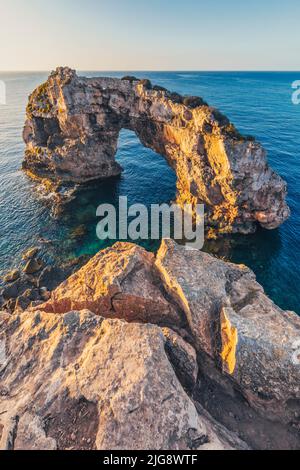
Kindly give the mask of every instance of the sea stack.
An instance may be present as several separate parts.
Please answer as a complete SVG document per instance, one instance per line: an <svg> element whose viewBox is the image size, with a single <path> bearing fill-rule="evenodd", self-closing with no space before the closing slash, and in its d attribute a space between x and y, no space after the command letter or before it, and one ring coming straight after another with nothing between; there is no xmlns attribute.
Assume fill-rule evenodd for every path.
<svg viewBox="0 0 300 470"><path fill-rule="evenodd" d="M194 209L197 203L205 204L206 224L212 236L230 233L253 233L258 224L267 229L278 228L288 217L290 212L286 202L286 183L268 166L265 149L253 138L242 136L225 116L198 97L182 96L157 86L153 86L149 80L139 80L133 77L115 78L91 78L79 77L71 68L57 68L44 83L31 94L27 108L27 117L23 134L26 150L23 166L30 176L49 182L52 190L63 184L71 185L119 175L123 171L115 159L119 133L124 128L134 131L143 145L152 149L164 157L177 174L177 203L181 206L190 203Z"/></svg>

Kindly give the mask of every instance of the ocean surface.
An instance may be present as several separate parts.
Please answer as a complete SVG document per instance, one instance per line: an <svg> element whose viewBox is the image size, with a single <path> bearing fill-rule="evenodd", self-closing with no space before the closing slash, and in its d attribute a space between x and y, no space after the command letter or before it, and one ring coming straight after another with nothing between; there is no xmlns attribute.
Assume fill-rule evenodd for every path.
<svg viewBox="0 0 300 470"><path fill-rule="evenodd" d="M36 184L28 179L20 169L24 152L22 131L28 94L39 84L47 78L48 73L0 73L0 80L5 81L7 92L7 105L0 105L0 211L1 221L0 244L0 273L19 264L24 249L41 244L45 256L50 261L69 259L85 254L92 255L106 245L96 238L96 226L99 220L96 216L96 208L103 202L117 203L119 196L127 196L129 204L135 203L151 204L171 201L175 195L175 175L162 157L143 147L133 133L123 130L120 136L117 160L125 170L120 178L99 182L81 190L66 212L57 219L52 218L48 207L38 190ZM259 230L254 236L235 236L206 244L205 249L234 262L243 263L252 268L269 296L282 308L297 311L300 315L300 206L299 202L300 184L300 105L291 104L292 82L300 79L300 73L214 72L131 72L130 74L142 78L148 78L154 83L180 93L201 96L211 105L225 113L242 133L254 135L267 149L270 164L288 183L288 202L292 212L290 219L276 231ZM82 72L81 75L94 76L101 75L121 77L129 72L111 73ZM157 242L144 242L144 246L153 250L157 248Z"/></svg>

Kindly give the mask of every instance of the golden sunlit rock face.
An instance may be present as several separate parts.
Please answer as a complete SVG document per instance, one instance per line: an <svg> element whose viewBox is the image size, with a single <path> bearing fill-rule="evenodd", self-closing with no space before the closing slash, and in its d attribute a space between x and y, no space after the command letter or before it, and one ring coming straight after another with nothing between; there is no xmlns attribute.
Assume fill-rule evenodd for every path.
<svg viewBox="0 0 300 470"><path fill-rule="evenodd" d="M128 243L117 243L111 248L101 251L82 268L70 277L56 289L52 293L50 300L38 308L47 312L60 313L87 308L96 314L108 318L120 318L130 322L152 322L165 325L180 326L182 322L178 309L167 300L165 291L159 287L159 276L154 266L154 255L136 245Z"/></svg>
<svg viewBox="0 0 300 470"><path fill-rule="evenodd" d="M58 185L65 182L79 183L120 174L121 169L115 160L119 133L122 128L133 130L143 144L164 156L177 175L177 201L180 205L191 204L194 209L197 203L205 204L206 222L211 237L230 232L248 233L254 231L257 223L268 229L277 228L290 214L285 201L287 185L269 168L263 148L251 138L241 136L225 116L205 103L201 98L184 97L153 85L147 80L138 80L128 76L123 79L78 77L75 72L67 68L59 68L49 76L49 80L32 93L29 99L24 135L26 153L23 168L37 177L54 181Z"/></svg>
<svg viewBox="0 0 300 470"><path fill-rule="evenodd" d="M221 336L222 346L221 357L223 362L223 366L226 372L227 372L231 375L233 374L235 369L236 363L236 352L238 341L238 332L236 328L232 327L230 322L226 314L226 310L224 307L221 312Z"/></svg>
<svg viewBox="0 0 300 470"><path fill-rule="evenodd" d="M266 296L262 288L256 281L254 273L244 266L227 263L208 254L197 250L188 250L171 240L163 240L155 261L162 282L170 297L175 300L184 312L193 337L196 350L204 353L212 359L224 373L230 376L246 392L248 400L255 406L274 407L273 414L280 402L289 403L287 397L299 396L299 367L292 358L293 346L299 340L300 320L296 313L282 311ZM258 397L261 392L270 399L262 405Z"/></svg>

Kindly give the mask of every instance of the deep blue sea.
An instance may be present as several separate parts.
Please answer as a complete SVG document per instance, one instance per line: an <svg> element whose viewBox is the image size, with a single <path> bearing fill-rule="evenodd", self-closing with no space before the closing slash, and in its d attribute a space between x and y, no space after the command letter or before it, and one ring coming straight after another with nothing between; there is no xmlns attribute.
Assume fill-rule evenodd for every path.
<svg viewBox="0 0 300 470"><path fill-rule="evenodd" d="M51 218L49 209L36 189L36 185L25 176L20 169L24 151L22 129L28 94L39 84L47 78L48 73L0 73L0 80L5 81L7 90L7 105L0 105L0 211L1 221L0 244L0 272L17 265L24 250L29 247L42 244L45 256L50 260L72 258L84 254L93 254L105 246L96 238L96 207L103 202L117 202L118 196L127 196L129 204L136 202L148 205L171 201L175 194L175 176L162 157L143 147L132 132L121 131L117 159L125 170L121 178L97 183L81 191L65 213L58 219ZM140 78L148 78L154 83L183 94L198 95L227 115L242 133L254 135L267 149L270 164L288 183L288 202L292 211L291 218L280 229L273 231L260 230L253 236L236 236L206 244L205 249L227 259L250 266L270 297L283 308L300 312L300 214L299 193L300 163L299 159L300 145L300 105L294 105L291 100L292 90L291 85L294 80L300 80L300 73L214 72L130 72ZM121 77L126 73L101 73L82 72L81 75L94 76L101 75ZM155 250L157 243L148 243L145 247Z"/></svg>

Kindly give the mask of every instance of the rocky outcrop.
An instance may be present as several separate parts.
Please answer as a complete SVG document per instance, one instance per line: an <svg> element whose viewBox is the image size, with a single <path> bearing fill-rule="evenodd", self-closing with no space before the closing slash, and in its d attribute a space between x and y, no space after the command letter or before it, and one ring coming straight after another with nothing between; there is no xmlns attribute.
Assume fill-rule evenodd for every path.
<svg viewBox="0 0 300 470"><path fill-rule="evenodd" d="M101 251L86 264L83 268L76 272L52 292L50 300L42 305L41 309L47 312L60 313L65 313L71 310L78 310L86 308L97 314L110 318L122 318L129 322L139 321L146 323L150 322L165 325L180 327L184 320L180 316L180 310L167 299L167 294L162 286L157 272L154 265L154 255L147 252L139 246L129 243L116 243L113 248L109 248Z"/></svg>
<svg viewBox="0 0 300 470"><path fill-rule="evenodd" d="M24 135L26 154L23 167L31 176L43 181L46 187L56 195L56 202L63 200L70 191L68 185L121 174L121 169L115 160L119 133L122 128L133 130L144 145L164 156L177 175L177 201L180 205L191 204L194 209L197 203L205 204L207 226L210 227L209 235L232 232L248 233L254 231L257 224L269 229L277 227L289 216L289 210L285 202L286 184L268 167L265 151L253 138L241 136L227 118L204 102L201 98L181 96L151 84L148 80L138 80L128 76L123 79L78 77L75 72L67 68L59 68L49 76L46 83L37 88L29 98Z"/></svg>
<svg viewBox="0 0 300 470"><path fill-rule="evenodd" d="M265 294L262 287L257 283L253 272L245 266L240 266L225 262L203 252L195 250L187 250L170 240L164 240L157 256L156 265L160 272L163 284L171 297L176 300L184 311L193 336L196 349L207 354L221 371L234 381L252 406L270 418L276 417L281 421L297 424L300 414L300 318L293 312L285 312L275 305Z"/></svg>
<svg viewBox="0 0 300 470"><path fill-rule="evenodd" d="M169 449L244 448L248 445L256 449L297 449L300 445L300 319L292 312L283 312L269 299L248 268L227 263L203 252L187 249L170 240L164 240L156 256L131 243L120 243L99 253L86 265L55 289L47 302L25 312L12 315L3 312L0 317L0 431L2 448L28 448L141 449Z"/></svg>
<svg viewBox="0 0 300 470"><path fill-rule="evenodd" d="M41 450L70 449L134 450L139 449L189 449L193 450L247 448L236 436L214 422L205 412L199 413L177 378L165 350L167 340L170 350L173 343L165 338L161 329L153 325L130 324L117 320L106 320L87 311L72 312L62 315L54 315L41 312L22 314L16 317L0 313L0 371L1 377L0 420L0 449L37 449ZM182 348L181 343L177 343L176 348Z"/></svg>
<svg viewBox="0 0 300 470"><path fill-rule="evenodd" d="M227 263L203 252L186 249L170 240L164 240L156 257L143 249L129 243L118 243L113 247L98 253L90 262L61 285L52 294L50 300L35 309L48 312L65 314L70 310L87 307L95 313L104 317L124 319L130 322L154 323L162 326L168 342L165 350L175 366L177 376L185 387L197 395L197 402L206 406L213 415L220 408L211 400L207 401L207 387L211 387L223 402L228 404L228 410L216 414L216 418L235 432L244 420L249 420L249 414L255 422L241 430L240 436L252 446L260 448L262 440L269 442L269 448L282 445L295 448L299 443L300 391L299 387L300 379L299 351L300 343L300 319L295 313L282 311L265 295L263 289L256 281L253 272L246 267ZM237 413L234 396L239 398L242 418ZM227 417L233 415L237 418L228 423ZM198 366L195 366L194 350L197 354ZM182 347L182 341L189 347Z"/></svg>

